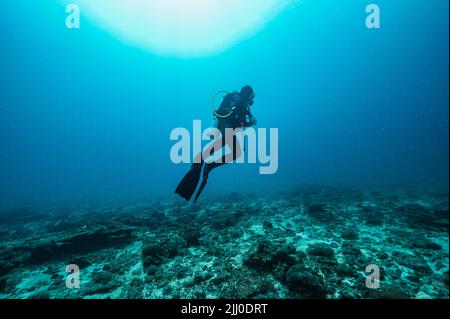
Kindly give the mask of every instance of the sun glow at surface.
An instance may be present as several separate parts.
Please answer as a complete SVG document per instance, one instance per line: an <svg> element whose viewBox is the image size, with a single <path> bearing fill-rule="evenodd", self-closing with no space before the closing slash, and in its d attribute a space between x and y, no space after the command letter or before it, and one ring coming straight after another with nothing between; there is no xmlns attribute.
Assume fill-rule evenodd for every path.
<svg viewBox="0 0 450 319"><path fill-rule="evenodd" d="M185 56L198 56L212 54L220 51L247 37L258 30L273 17L292 0L79 0L75 3L80 5L82 16L86 15L92 21L127 43L132 44L162 55Z"/></svg>

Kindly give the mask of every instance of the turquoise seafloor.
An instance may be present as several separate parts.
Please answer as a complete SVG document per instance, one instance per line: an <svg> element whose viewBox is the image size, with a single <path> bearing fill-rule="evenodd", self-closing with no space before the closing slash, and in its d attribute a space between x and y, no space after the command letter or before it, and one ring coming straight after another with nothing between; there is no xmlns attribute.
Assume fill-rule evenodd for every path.
<svg viewBox="0 0 450 319"><path fill-rule="evenodd" d="M448 192L399 190L359 190L335 187L303 186L289 191L270 194L232 194L225 196L205 196L198 205L190 206L176 198L147 201L109 204L93 204L49 210L26 209L4 212L0 215L0 298L283 298L449 298L449 225ZM66 288L67 264L77 264L80 270L80 289ZM368 265L377 265L380 270L379 288L367 288L366 283Z"/></svg>

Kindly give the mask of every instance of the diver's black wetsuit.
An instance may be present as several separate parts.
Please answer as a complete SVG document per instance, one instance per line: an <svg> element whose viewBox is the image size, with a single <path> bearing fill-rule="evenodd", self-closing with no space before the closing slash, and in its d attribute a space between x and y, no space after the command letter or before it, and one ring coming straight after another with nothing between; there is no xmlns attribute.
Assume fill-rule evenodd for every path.
<svg viewBox="0 0 450 319"><path fill-rule="evenodd" d="M220 131L222 136L222 145L225 146L226 144L226 130L227 128L235 130L235 129L248 127L251 126L250 119L253 117L250 111L250 108L247 102L241 97L240 93L232 93L225 97L223 103L231 103L234 108L232 114L225 118L219 118L217 127ZM220 162L214 162L206 164L207 172L208 173L213 169L221 166L227 164L226 155L223 155ZM236 160L237 154L237 138L235 134L233 134L233 138L232 161ZM234 101L228 101L228 99L232 99Z"/></svg>
<svg viewBox="0 0 450 319"><path fill-rule="evenodd" d="M252 125L252 116L249 105L253 104L254 93L252 88L248 86L242 89L240 93L236 92L227 95L219 108L224 114L230 114L225 116L216 116L218 120L217 128L220 130L222 137L222 146L227 145L226 140L226 128L235 129L248 127ZM227 154L222 156L221 161L217 162L205 163L202 155L201 163L193 163L190 170L185 176L179 184L175 192L184 198L189 201L195 192L203 169L203 177L202 182L194 200L195 203L206 185L210 172L214 169L229 163ZM232 161L236 160L238 152L237 147L237 137L233 133Z"/></svg>

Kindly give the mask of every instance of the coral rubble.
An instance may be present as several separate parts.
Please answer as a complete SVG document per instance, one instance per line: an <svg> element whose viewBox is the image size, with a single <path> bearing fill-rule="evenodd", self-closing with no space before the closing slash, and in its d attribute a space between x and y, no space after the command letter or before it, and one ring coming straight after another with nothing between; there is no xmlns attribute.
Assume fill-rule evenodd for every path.
<svg viewBox="0 0 450 319"><path fill-rule="evenodd" d="M175 197L150 202L85 206L49 211L17 210L0 214L0 298L289 298L448 298L449 228L448 193L370 190L364 191L334 187L303 186L291 191L271 194L234 194L226 196L211 196L195 206L187 206ZM80 268L80 289L66 288L66 267L74 263ZM367 288L367 265L376 265L380 268L379 288Z"/></svg>

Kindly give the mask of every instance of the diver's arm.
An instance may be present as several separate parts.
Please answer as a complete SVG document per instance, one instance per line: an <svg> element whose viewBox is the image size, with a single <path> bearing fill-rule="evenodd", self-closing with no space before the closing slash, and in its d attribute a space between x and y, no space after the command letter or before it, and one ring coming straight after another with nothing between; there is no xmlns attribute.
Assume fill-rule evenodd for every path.
<svg viewBox="0 0 450 319"><path fill-rule="evenodd" d="M247 108L247 115L249 119L249 122L250 126L254 126L257 125L257 120L253 115L250 110L250 108Z"/></svg>
<svg viewBox="0 0 450 319"><path fill-rule="evenodd" d="M252 126L257 125L257 121L255 117L252 114L248 105L246 105L245 111L245 115L247 119L248 118L247 126Z"/></svg>

